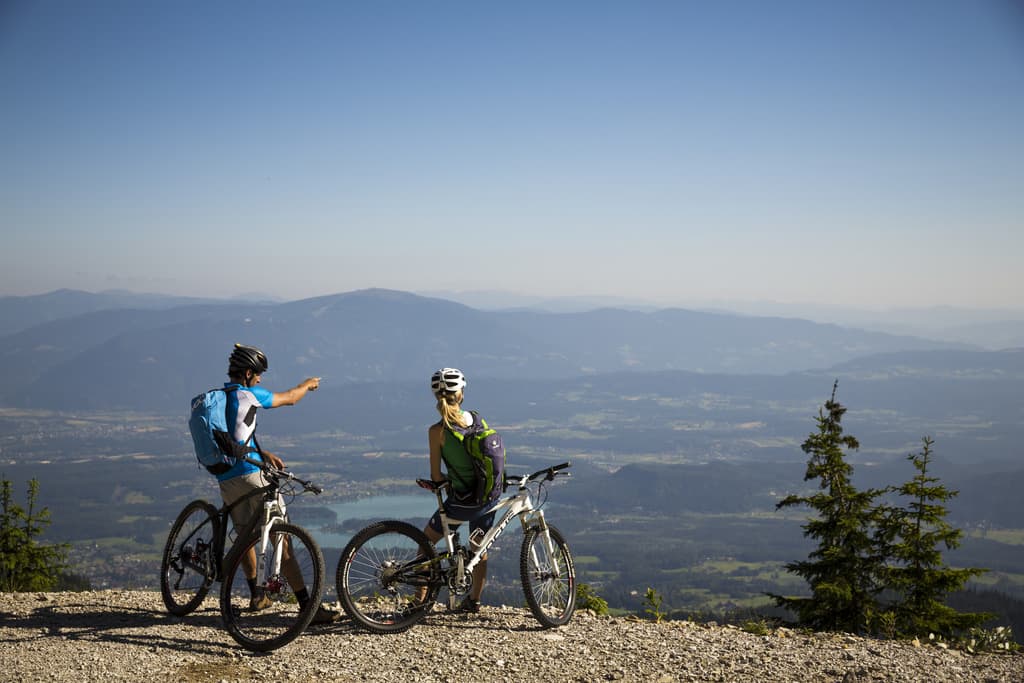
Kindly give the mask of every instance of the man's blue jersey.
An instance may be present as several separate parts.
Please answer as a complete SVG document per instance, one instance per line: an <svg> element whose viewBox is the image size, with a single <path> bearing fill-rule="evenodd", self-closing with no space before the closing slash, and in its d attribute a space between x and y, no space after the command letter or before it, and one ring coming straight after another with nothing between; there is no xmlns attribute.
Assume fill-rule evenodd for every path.
<svg viewBox="0 0 1024 683"><path fill-rule="evenodd" d="M224 388L237 387L235 391L227 392L227 425L232 431L233 438L237 443L254 448L254 434L256 427L256 413L259 408L272 408L273 392L259 386L245 387L236 383L226 382ZM259 468L247 462L240 460L227 471L217 476L217 480L224 480L259 471ZM262 460L256 451L249 453L249 457L255 460Z"/></svg>

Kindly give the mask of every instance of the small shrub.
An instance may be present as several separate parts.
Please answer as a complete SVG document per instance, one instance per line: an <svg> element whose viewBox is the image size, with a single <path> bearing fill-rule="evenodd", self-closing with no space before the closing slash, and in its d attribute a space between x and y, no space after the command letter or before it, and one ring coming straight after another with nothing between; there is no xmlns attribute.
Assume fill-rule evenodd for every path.
<svg viewBox="0 0 1024 683"><path fill-rule="evenodd" d="M772 629L771 624L765 619L749 619L740 624L740 629L748 633L761 636L765 636L770 634Z"/></svg>
<svg viewBox="0 0 1024 683"><path fill-rule="evenodd" d="M590 610L599 615L608 615L609 611L607 601L599 596L589 584L582 583L577 585L576 592L577 605L581 608Z"/></svg>
<svg viewBox="0 0 1024 683"><path fill-rule="evenodd" d="M55 587L66 568L67 544L46 545L36 539L50 523L50 514L47 508L37 509L39 483L34 478L28 482L27 506L23 507L14 501L11 482L3 478L0 482L0 592L48 591Z"/></svg>
<svg viewBox="0 0 1024 683"><path fill-rule="evenodd" d="M663 596L652 587L648 587L644 597L644 603L648 606L644 611L651 616L656 623L661 623L668 614L660 609L663 602Z"/></svg>
<svg viewBox="0 0 1024 683"><path fill-rule="evenodd" d="M955 645L971 654L985 653L1016 652L1020 647L1014 639L1011 627L1007 626L1001 626L991 629L985 629L978 627L971 628L966 633L955 640Z"/></svg>
<svg viewBox="0 0 1024 683"><path fill-rule="evenodd" d="M894 639L899 635L897 625L897 616L895 612L891 611L887 611L878 615L876 619L875 629L882 637L890 640Z"/></svg>

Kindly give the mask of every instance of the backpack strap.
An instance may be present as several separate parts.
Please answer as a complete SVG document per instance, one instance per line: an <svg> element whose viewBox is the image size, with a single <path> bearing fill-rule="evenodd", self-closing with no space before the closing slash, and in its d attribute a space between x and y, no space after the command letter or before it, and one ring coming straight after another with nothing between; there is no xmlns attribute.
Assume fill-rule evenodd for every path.
<svg viewBox="0 0 1024 683"><path fill-rule="evenodd" d="M473 431L478 422L484 422L476 411L467 411L471 414L473 421L466 429L465 434L449 427L442 421L442 425L444 429L452 434L462 445L467 454L473 458L466 440L466 436ZM448 475L455 478L462 488L467 489L472 487L473 481L467 482L460 477L444 456L444 451L442 447L441 452L441 456L446 466ZM485 422L483 427L487 428Z"/></svg>
<svg viewBox="0 0 1024 683"><path fill-rule="evenodd" d="M234 451L234 457L239 458L254 452L260 455L261 462L263 452L257 440L254 428L251 438L254 446L246 446L243 444L238 444L231 440L235 446ZM239 386L235 385L224 390L233 392L237 390ZM252 405L250 416L254 417L256 408ZM225 419L227 419L227 405L225 405ZM248 425L248 420L245 421Z"/></svg>
<svg viewBox="0 0 1024 683"><path fill-rule="evenodd" d="M470 411L474 419L474 427L478 421L482 430L487 430L489 427L485 420L480 416L478 412L474 411Z"/></svg>
<svg viewBox="0 0 1024 683"><path fill-rule="evenodd" d="M253 439L256 449L236 442L231 434L226 432L214 431L214 438L223 454L227 457L235 459L237 465L237 459L241 458L252 452L262 453L253 433ZM224 463L206 467L212 474L222 474L233 467ZM218 389L226 394L235 392L239 388L236 384L228 387L222 387ZM229 425L227 401L225 402L225 424Z"/></svg>

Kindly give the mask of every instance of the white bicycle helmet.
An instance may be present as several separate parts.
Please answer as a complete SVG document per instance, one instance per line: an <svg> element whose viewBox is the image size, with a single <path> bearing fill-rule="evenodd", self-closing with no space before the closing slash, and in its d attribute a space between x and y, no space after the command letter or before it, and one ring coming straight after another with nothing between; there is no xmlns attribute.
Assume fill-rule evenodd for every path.
<svg viewBox="0 0 1024 683"><path fill-rule="evenodd" d="M434 394L438 395L443 393L452 394L459 392L466 386L466 379L462 372L456 368L443 368L434 372L431 378L431 388Z"/></svg>

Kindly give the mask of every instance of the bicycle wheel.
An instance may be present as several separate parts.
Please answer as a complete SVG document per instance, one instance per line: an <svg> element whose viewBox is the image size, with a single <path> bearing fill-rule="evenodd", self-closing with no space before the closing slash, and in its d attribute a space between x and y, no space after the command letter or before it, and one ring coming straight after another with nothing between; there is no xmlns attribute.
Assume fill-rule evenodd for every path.
<svg viewBox="0 0 1024 683"><path fill-rule="evenodd" d="M336 573L337 591L345 612L357 623L368 630L379 633L397 633L407 630L425 617L433 604L442 582L435 549L421 530L407 523L398 521L385 521L368 526L357 533L342 551ZM422 601L417 599L418 592L425 588L427 594Z"/></svg>
<svg viewBox="0 0 1024 683"><path fill-rule="evenodd" d="M217 554L214 547L219 537L220 525L217 508L204 500L195 500L188 504L173 523L164 548L161 565L160 584L163 601L170 614L184 616L192 612L201 604L217 575Z"/></svg>
<svg viewBox="0 0 1024 683"><path fill-rule="evenodd" d="M531 527L525 533L521 551L520 562L521 577L526 600L535 618L545 627L553 627L563 625L569 621L575 609L576 593L574 565L568 546L560 532L555 527L548 525L546 534L538 526Z"/></svg>
<svg viewBox="0 0 1024 683"><path fill-rule="evenodd" d="M220 608L225 627L238 644L252 651L265 652L280 648L297 638L308 626L320 605L323 587L324 563L321 551L307 531L290 523L278 522L272 525L266 547L261 549L261 538L258 533L236 544L225 563L225 578L221 587ZM249 587L245 560L255 555L257 562L250 572L262 565L262 579L258 578L256 595ZM309 598L300 604L295 593L305 587Z"/></svg>

